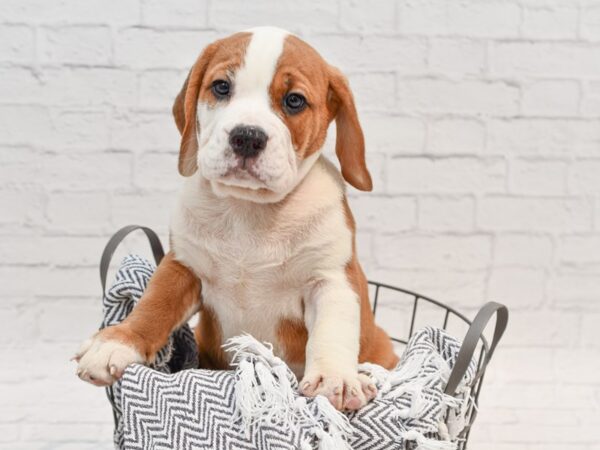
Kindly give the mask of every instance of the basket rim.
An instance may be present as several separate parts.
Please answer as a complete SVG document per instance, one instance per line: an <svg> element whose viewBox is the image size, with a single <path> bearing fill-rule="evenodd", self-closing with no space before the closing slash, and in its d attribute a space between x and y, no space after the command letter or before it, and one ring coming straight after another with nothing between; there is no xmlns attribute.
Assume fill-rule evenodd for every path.
<svg viewBox="0 0 600 450"><path fill-rule="evenodd" d="M418 300L420 299L434 304L448 311L456 316L466 323L469 327L472 324L473 320L468 319L465 315L454 308L440 301L414 291L374 280L368 279L368 284L374 286L392 290L406 294L411 296ZM489 350L489 345L485 336L481 334L480 338L486 354Z"/></svg>

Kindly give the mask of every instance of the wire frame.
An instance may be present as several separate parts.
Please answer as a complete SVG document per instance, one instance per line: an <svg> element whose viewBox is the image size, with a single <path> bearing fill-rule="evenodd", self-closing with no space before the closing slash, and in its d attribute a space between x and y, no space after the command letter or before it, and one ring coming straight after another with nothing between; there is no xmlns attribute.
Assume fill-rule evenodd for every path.
<svg viewBox="0 0 600 450"><path fill-rule="evenodd" d="M386 284L369 280L369 284L375 291L371 294L373 315L377 318L377 313L381 295L385 291L399 293L406 297L410 311L411 322L408 328L408 332L403 335L389 335L392 341L399 344L406 345L415 331L415 324L418 318L419 308L423 309L423 305L432 305L440 310L443 317L440 324L428 323L428 325L435 326L447 330L449 325L452 321L458 321L469 327L472 321L453 308L433 299L408 290ZM466 450L468 438L478 410L478 402L484 375L483 362L490 346L483 334L480 338L476 375L470 387L471 401L465 416L466 426L458 437L458 450ZM410 449L408 441L405 448Z"/></svg>
<svg viewBox="0 0 600 450"><path fill-rule="evenodd" d="M405 336L390 335L392 342L406 345L414 332L418 314L419 306L424 303L433 305L443 311L443 320L439 327L446 331L451 320L459 320L468 327L473 322L454 309L438 301L411 291L386 284L373 281L369 281L369 285L375 289L372 297L372 308L374 316L377 317L377 312L380 301L381 292L389 291L403 294L409 298L411 310L411 320L408 332ZM480 347L477 365L477 372L470 388L471 401L465 417L466 425L458 437L458 450L466 450L468 438L477 413L479 396L484 376L483 362L490 346L483 334L480 338ZM116 428L118 424L116 411L117 407L114 396L113 386L108 386L105 391L112 406L113 417ZM411 445L408 441L405 448L409 450Z"/></svg>

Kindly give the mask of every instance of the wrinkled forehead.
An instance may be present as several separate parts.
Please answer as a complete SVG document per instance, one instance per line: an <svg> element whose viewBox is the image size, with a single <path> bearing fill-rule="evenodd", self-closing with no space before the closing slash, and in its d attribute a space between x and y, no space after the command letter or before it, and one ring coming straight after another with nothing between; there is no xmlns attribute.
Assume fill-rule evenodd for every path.
<svg viewBox="0 0 600 450"><path fill-rule="evenodd" d="M280 79L283 84L291 84L317 85L322 79L326 63L315 50L299 38L282 29L271 27L260 27L238 33L217 42L218 46L208 68L206 77L209 81L219 78L228 78L235 81L235 97L268 92L274 79Z"/></svg>

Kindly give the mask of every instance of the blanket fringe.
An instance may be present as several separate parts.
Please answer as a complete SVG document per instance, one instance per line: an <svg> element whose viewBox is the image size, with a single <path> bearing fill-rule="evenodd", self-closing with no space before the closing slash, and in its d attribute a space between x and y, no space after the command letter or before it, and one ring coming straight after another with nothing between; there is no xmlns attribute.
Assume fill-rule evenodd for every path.
<svg viewBox="0 0 600 450"><path fill-rule="evenodd" d="M310 407L305 398L297 396L297 381L294 375L283 361L272 353L272 347L260 343L250 335L245 334L228 340L224 346L225 350L233 353L232 364L236 365L235 400L235 409L234 422L239 424L248 436L251 432L252 426L259 422L269 422L283 427L287 433L301 427L310 429L312 435L317 438L320 450L351 450L347 440L352 431L348 418L336 410L325 397L317 396L313 403L314 407ZM313 449L309 438L301 443L302 449Z"/></svg>
<svg viewBox="0 0 600 450"><path fill-rule="evenodd" d="M415 450L457 450L457 444L452 442L446 441L442 441L435 439L431 439L426 437L422 434L415 430L410 430L403 433L402 436L405 440L414 441L418 444Z"/></svg>

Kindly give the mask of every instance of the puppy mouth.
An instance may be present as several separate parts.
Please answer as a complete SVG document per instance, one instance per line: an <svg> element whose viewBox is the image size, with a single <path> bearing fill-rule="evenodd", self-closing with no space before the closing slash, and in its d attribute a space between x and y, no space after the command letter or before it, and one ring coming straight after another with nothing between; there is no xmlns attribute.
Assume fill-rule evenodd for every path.
<svg viewBox="0 0 600 450"><path fill-rule="evenodd" d="M235 165L227 170L224 175L222 175L218 181L221 183L229 186L257 190L268 189L267 185L261 176L258 174L255 166L256 162L253 158L244 158L238 157Z"/></svg>

